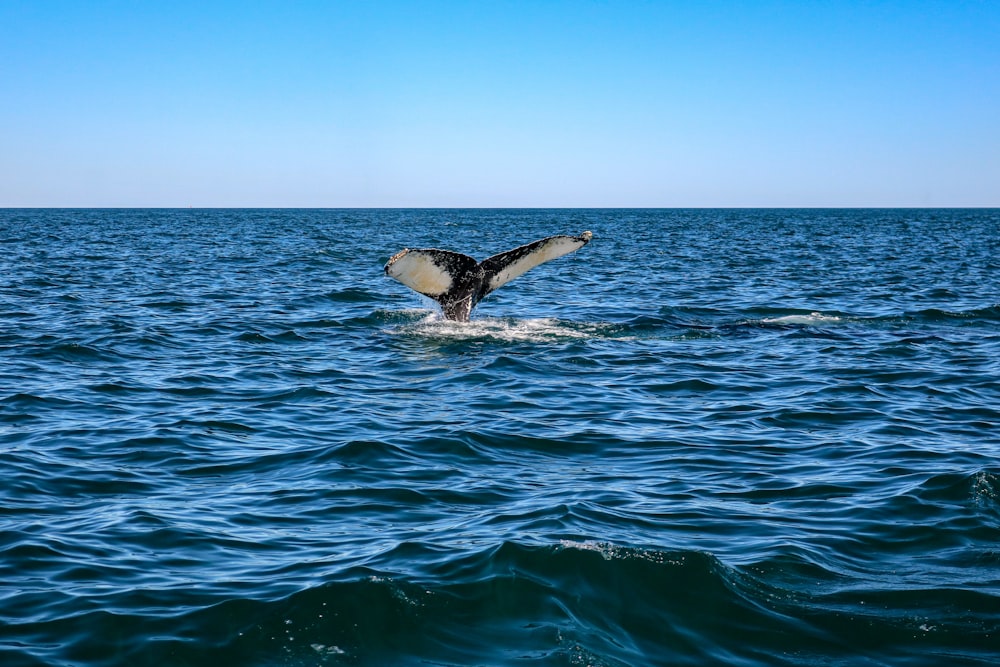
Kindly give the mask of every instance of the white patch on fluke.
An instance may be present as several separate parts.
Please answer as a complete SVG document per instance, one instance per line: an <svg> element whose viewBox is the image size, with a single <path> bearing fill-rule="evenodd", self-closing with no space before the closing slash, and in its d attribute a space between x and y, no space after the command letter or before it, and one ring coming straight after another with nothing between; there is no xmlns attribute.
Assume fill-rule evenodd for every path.
<svg viewBox="0 0 1000 667"><path fill-rule="evenodd" d="M489 282L490 291L495 290L533 268L541 264L573 252L587 243L592 236L591 232L585 232L580 239L564 236L553 237L530 253L508 265L492 277Z"/></svg>
<svg viewBox="0 0 1000 667"><path fill-rule="evenodd" d="M452 286L452 277L446 270L435 262L432 254L417 250L405 249L390 259L386 271L388 275L421 294L433 297L446 293Z"/></svg>

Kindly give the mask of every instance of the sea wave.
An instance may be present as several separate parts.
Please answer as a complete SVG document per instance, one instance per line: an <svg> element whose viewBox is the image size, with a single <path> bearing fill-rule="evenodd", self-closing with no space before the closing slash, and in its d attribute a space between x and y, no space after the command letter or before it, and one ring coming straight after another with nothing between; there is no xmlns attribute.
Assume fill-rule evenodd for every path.
<svg viewBox="0 0 1000 667"><path fill-rule="evenodd" d="M956 588L855 589L831 571L810 572L810 579L826 579L826 591L813 592L774 583L765 573L781 566L777 560L743 568L728 567L709 553L694 551L661 551L602 542L566 540L550 546L505 541L471 553L452 555L418 544L399 544L394 560L426 563L419 577L366 567L351 568L332 579L284 594L256 597L196 594L178 587L119 594L107 600L104 608L47 618L40 610L33 621L15 624L19 636L32 638L30 657L20 653L20 664L72 661L96 665L140 664L353 665L399 664L594 665L742 664L753 665L926 663L937 659L964 665L992 665L999 622L995 620L996 595Z"/></svg>

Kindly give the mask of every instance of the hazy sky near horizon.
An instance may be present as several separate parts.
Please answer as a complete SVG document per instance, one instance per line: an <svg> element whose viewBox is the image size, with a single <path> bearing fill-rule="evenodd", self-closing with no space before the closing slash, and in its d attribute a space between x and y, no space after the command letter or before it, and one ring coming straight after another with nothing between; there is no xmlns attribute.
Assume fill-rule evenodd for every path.
<svg viewBox="0 0 1000 667"><path fill-rule="evenodd" d="M617 1L612 0L420 2L147 2L0 0L0 206L331 207L571 206L1000 206L1000 1Z"/></svg>

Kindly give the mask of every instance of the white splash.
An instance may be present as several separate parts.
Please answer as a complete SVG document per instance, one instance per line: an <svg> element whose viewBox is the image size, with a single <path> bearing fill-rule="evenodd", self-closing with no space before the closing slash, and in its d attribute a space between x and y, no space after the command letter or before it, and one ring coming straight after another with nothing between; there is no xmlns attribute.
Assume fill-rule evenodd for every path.
<svg viewBox="0 0 1000 667"><path fill-rule="evenodd" d="M841 321L842 317L830 315L825 315L819 312L813 312L807 315L790 315L772 318L765 318L760 321L766 324L793 325L807 325L828 324Z"/></svg>
<svg viewBox="0 0 1000 667"><path fill-rule="evenodd" d="M458 322L445 319L435 312L418 321L398 326L388 330L394 334L455 341L480 340L493 340L507 342L539 342L578 339L604 338L608 336L611 326L606 324L586 324L569 322L553 318L528 318L522 319L485 317L472 319L468 322Z"/></svg>

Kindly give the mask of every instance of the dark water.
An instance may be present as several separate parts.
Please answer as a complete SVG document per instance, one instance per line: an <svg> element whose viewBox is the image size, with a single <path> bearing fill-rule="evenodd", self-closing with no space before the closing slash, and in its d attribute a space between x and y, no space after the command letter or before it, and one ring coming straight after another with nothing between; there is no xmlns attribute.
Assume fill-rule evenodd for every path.
<svg viewBox="0 0 1000 667"><path fill-rule="evenodd" d="M0 210L0 665L994 665L1000 650L1000 218L998 210L512 211ZM382 275L382 263L402 246L443 246L482 257L543 236L587 230L596 235L590 246L525 275L487 298L466 325L440 321L431 303Z"/></svg>

